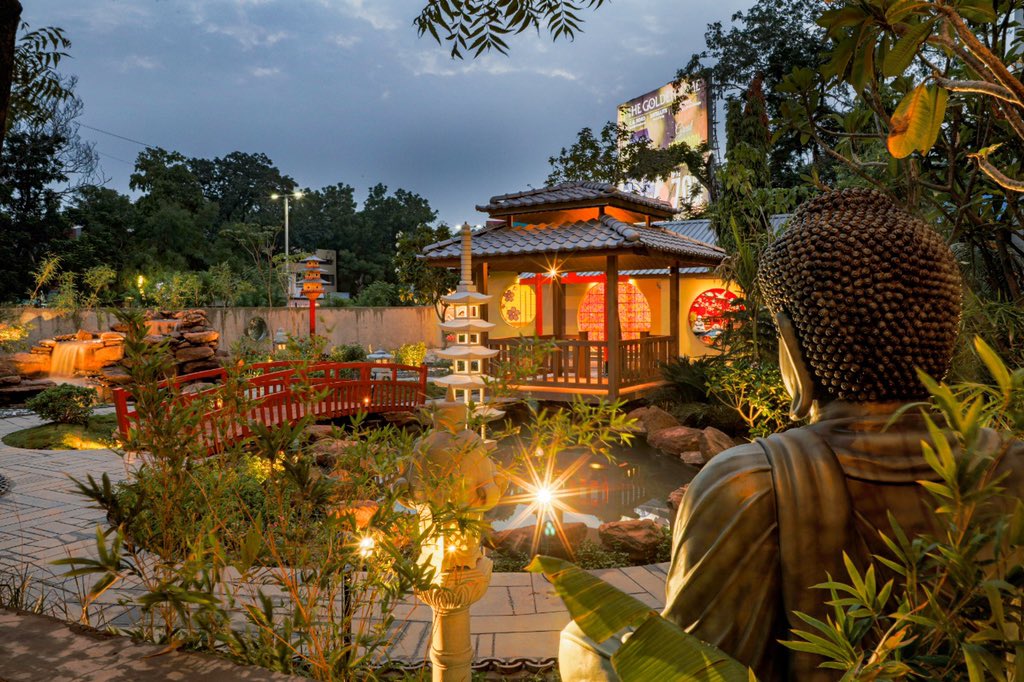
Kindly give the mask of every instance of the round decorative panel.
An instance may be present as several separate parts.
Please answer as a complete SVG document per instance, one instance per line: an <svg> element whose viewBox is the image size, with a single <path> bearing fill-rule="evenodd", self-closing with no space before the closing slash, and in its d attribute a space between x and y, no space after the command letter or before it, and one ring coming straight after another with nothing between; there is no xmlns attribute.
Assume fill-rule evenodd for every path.
<svg viewBox="0 0 1024 682"><path fill-rule="evenodd" d="M536 296L532 287L514 283L505 289L499 300L499 311L503 321L513 327L524 327L534 322L536 315Z"/></svg>
<svg viewBox="0 0 1024 682"><path fill-rule="evenodd" d="M722 334L727 322L725 316L733 307L735 301L738 297L736 293L722 288L713 288L704 291L696 297L690 308L688 316L688 323L692 333L700 339L705 345L713 345L718 337Z"/></svg>

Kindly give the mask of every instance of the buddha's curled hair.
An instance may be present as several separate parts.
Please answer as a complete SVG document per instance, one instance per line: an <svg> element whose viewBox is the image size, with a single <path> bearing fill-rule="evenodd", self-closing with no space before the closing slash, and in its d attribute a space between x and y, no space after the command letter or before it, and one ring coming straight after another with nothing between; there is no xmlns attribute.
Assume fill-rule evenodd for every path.
<svg viewBox="0 0 1024 682"><path fill-rule="evenodd" d="M877 191L860 188L830 192L805 203L796 211L783 235L764 251L757 280L768 307L773 313L784 311L792 320L805 358L824 397L857 402L907 400L923 397L927 393L914 372L917 367L934 377L945 377L952 356L962 308L961 276L952 251L936 231Z"/></svg>

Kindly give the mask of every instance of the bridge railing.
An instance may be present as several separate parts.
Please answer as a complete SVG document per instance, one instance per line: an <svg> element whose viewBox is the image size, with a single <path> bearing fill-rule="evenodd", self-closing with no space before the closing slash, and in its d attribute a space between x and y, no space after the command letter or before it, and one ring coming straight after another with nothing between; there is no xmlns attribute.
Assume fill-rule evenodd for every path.
<svg viewBox="0 0 1024 682"><path fill-rule="evenodd" d="M214 452L251 433L250 424L257 423L272 426L285 423L293 424L307 415L313 415L315 419L328 419L360 413L380 413L412 410L424 404L426 396L427 367L391 363L364 363L321 362L309 364L279 361L249 365L245 370L261 372L252 377L239 377L239 396L224 396L228 371L222 368L184 375L162 382L158 386L168 390L167 409L180 409L197 400L209 400L209 406L196 428ZM132 427L138 425L139 417L131 402L132 393L130 388L116 388L113 395L120 434L126 439ZM182 391L182 387L199 381L216 382L216 386L188 393ZM230 405L243 404L244 413L229 414ZM415 374L415 380L400 380L399 372Z"/></svg>

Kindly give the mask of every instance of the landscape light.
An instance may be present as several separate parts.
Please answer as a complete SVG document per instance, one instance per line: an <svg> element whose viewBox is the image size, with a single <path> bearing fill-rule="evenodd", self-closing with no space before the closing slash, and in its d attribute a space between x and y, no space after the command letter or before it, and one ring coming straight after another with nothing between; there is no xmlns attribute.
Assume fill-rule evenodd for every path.
<svg viewBox="0 0 1024 682"><path fill-rule="evenodd" d="M375 540L370 536L365 536L359 541L359 545L360 556L367 557L371 555L375 547Z"/></svg>
<svg viewBox="0 0 1024 682"><path fill-rule="evenodd" d="M553 494L550 488L543 486L535 490L535 496L538 504L545 507L550 505L553 499Z"/></svg>
<svg viewBox="0 0 1024 682"><path fill-rule="evenodd" d="M272 193L270 196L270 197L272 200L276 200L281 197L280 196L280 195L276 193Z"/></svg>

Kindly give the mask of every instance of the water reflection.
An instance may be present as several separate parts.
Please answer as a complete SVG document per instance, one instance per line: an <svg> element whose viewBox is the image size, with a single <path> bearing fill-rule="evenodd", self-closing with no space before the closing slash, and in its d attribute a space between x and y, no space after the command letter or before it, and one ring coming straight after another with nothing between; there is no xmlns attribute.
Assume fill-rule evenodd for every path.
<svg viewBox="0 0 1024 682"><path fill-rule="evenodd" d="M650 518L663 525L668 525L670 514L666 501L670 493L693 478L698 469L682 463L676 458L663 454L640 440L629 447L619 446L612 450L613 462L600 455L587 454L580 450L569 450L558 454L555 475L571 466L582 454L588 458L585 463L566 483L565 488L580 491L562 500L574 511L564 513L564 523L581 522L594 529L605 522L631 518ZM537 521L535 514L525 514L528 504L504 504L488 513L495 530L509 529L514 521L516 527L533 526ZM511 462L514 443L500 443L494 456L506 464ZM509 497L527 492L513 484L508 492Z"/></svg>

